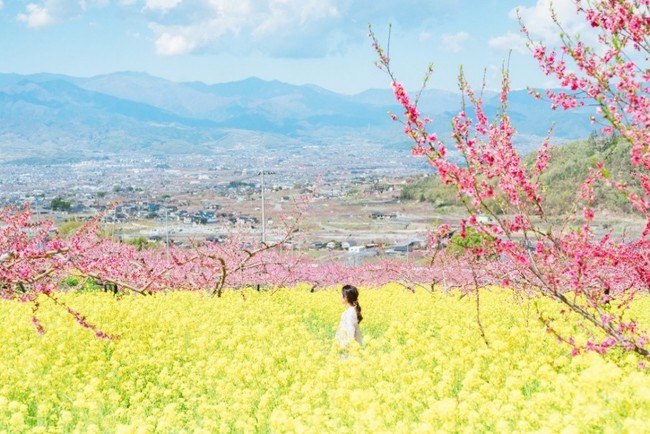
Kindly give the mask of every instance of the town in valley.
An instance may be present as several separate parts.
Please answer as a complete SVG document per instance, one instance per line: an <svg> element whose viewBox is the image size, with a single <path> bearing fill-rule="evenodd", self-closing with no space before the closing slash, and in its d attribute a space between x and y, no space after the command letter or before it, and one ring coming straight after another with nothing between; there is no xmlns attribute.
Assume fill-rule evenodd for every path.
<svg viewBox="0 0 650 434"><path fill-rule="evenodd" d="M45 164L0 164L0 207L29 205L36 218L53 220L58 228L75 227L100 214L104 235L125 242L137 240L152 245L173 245L190 247L197 242L220 242L234 234L269 243L282 241L283 248L309 252L324 258L338 257L353 261L384 255L404 255L425 247L427 234L434 224L458 222L458 216L438 216L430 203L401 200L401 188L415 177L430 173L425 160L410 157L408 149L402 152L377 148L373 151L315 147L299 155L293 152L264 154L243 149L210 155L109 155L96 159Z"/></svg>

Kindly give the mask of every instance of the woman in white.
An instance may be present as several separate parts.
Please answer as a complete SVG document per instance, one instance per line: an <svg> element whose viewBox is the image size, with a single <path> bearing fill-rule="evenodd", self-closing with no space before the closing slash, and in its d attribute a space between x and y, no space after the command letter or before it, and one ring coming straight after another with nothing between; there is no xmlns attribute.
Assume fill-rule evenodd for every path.
<svg viewBox="0 0 650 434"><path fill-rule="evenodd" d="M359 324L363 318L361 314L361 308L358 301L359 292L355 286L350 285L346 285L342 287L341 295L342 301L346 306L346 310L342 313L339 327L336 336L337 341L342 345L347 345L353 338L360 346L362 343L362 339Z"/></svg>

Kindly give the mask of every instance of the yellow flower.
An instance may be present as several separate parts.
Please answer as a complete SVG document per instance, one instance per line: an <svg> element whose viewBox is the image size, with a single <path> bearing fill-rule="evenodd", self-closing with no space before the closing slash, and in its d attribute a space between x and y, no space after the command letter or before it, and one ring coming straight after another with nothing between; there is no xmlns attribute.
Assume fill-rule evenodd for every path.
<svg viewBox="0 0 650 434"><path fill-rule="evenodd" d="M25 428L25 424L24 415L20 412L14 412L11 416L9 422L9 427L17 431L21 431Z"/></svg>

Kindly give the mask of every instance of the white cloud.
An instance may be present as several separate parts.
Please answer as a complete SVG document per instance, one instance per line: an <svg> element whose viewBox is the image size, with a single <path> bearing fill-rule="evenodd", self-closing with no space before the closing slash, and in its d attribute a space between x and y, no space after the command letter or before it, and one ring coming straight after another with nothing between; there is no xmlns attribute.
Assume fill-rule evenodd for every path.
<svg viewBox="0 0 650 434"><path fill-rule="evenodd" d="M167 33L162 33L155 42L156 52L161 55L170 56L185 54L192 51L195 47L194 43L183 35L174 35Z"/></svg>
<svg viewBox="0 0 650 434"><path fill-rule="evenodd" d="M391 22L399 33L412 32L415 37L428 38L425 32L459 6L459 0L403 0L398 9L393 0L373 0L362 5L352 0L30 0L30 4L22 10L17 19L33 28L62 23L99 7L119 7L132 18L131 24L143 19L151 31L157 52L166 55L189 53L232 51L240 54L257 51L273 56L284 57L318 57L346 50L349 42L359 43L366 38L367 22L386 29ZM456 51L463 41L457 37L450 40L450 47Z"/></svg>
<svg viewBox="0 0 650 434"><path fill-rule="evenodd" d="M62 22L78 16L84 12L90 7L102 7L108 5L107 0L44 0L39 3L30 3L25 6L25 12L17 14L17 20L24 23L31 28L39 28L44 27Z"/></svg>
<svg viewBox="0 0 650 434"><path fill-rule="evenodd" d="M454 53L462 50L462 44L469 39L469 34L466 32L459 32L454 34L443 34L441 37L442 47L445 51Z"/></svg>
<svg viewBox="0 0 650 434"><path fill-rule="evenodd" d="M79 3L81 7L84 11L89 7L105 7L109 5L110 4L110 0L79 0Z"/></svg>
<svg viewBox="0 0 650 434"><path fill-rule="evenodd" d="M351 0L146 0L147 6L140 11L147 17L158 41L157 48L159 52L188 52L177 50L162 50L170 41L183 40L185 49L197 52L226 50L241 53L249 51L258 51L277 57L318 57L345 50L350 41L359 41L366 37L366 24L372 23L379 27L393 23L396 27L417 33L431 27L430 24L448 12L449 8L457 5L458 0L404 0L398 9L391 0L380 0L364 3L362 8ZM453 44L459 44L463 40L456 40Z"/></svg>
<svg viewBox="0 0 650 434"><path fill-rule="evenodd" d="M38 28L47 26L54 23L56 21L50 12L47 6L41 6L34 4L28 4L26 7L26 12L22 13L17 16L18 21L26 23L28 27L33 28Z"/></svg>
<svg viewBox="0 0 650 434"><path fill-rule="evenodd" d="M341 11L334 2L343 0L242 0L238 1L226 0L196 0L192 2L180 2L176 0L148 0L148 10L151 14L150 27L156 35L156 49L158 53L169 55L182 54L194 51L220 51L225 50L241 52L256 50L288 57L321 55L331 50L331 44L341 32L339 26L341 19ZM159 16L160 11L164 12L164 17Z"/></svg>
<svg viewBox="0 0 650 434"><path fill-rule="evenodd" d="M200 8L195 4L188 6L181 1L173 8L164 10L164 20L157 15L153 17L149 27L156 36L155 48L158 54L169 56L185 54L217 45L228 35L235 38L251 25L252 14L250 0L231 1L227 0L201 0Z"/></svg>
<svg viewBox="0 0 650 434"><path fill-rule="evenodd" d="M538 0L534 6L528 7L520 6L512 10L509 15L514 20L519 16L533 39L540 40L547 45L555 45L560 42L560 35L561 31L553 21L551 10L555 12L557 18L565 32L570 35L574 35L578 33L584 34L586 29L584 19L576 13L575 0Z"/></svg>
<svg viewBox="0 0 650 434"><path fill-rule="evenodd" d="M310 23L337 17L339 14L337 7L331 4L327 1L311 0L306 2L298 0L269 0L269 13L258 15L259 24L254 27L252 34L257 37L286 31L288 26L304 26Z"/></svg>
<svg viewBox="0 0 650 434"><path fill-rule="evenodd" d="M146 0L145 5L145 9L164 12L171 10L177 7L183 0Z"/></svg>
<svg viewBox="0 0 650 434"><path fill-rule="evenodd" d="M3 0L0 0L0 9L4 8L3 7Z"/></svg>
<svg viewBox="0 0 650 434"><path fill-rule="evenodd" d="M303 2L299 3L303 6L300 12L300 22L303 24L313 19L325 19L338 17L340 13L337 5L333 4L328 1L314 0L309 0L306 4Z"/></svg>
<svg viewBox="0 0 650 434"><path fill-rule="evenodd" d="M489 38L488 45L492 48L503 50L511 50L523 53L525 54L529 52L525 45L527 41L523 35L517 33L509 32L503 35Z"/></svg>

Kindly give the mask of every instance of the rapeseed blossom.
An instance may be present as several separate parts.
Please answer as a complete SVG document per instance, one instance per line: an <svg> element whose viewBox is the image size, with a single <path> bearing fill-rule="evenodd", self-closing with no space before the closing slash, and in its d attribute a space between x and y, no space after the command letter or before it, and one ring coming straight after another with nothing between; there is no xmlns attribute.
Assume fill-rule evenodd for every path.
<svg viewBox="0 0 650 434"><path fill-rule="evenodd" d="M105 293L65 294L65 302L120 338L113 341L96 340L90 331L73 325L74 320L43 299L38 318L48 327L45 336L37 335L29 325L30 306L0 301L2 354L0 358L0 433L41 432L205 433L220 432L538 432L585 431L637 432L650 430L650 374L638 366L638 358L630 354L587 354L573 357L538 323L533 302L548 315L560 309L549 302L515 300L498 288L482 290L481 319L488 345L482 339L476 321L474 299L450 294L412 293L391 285L376 289L364 289L363 348L351 347L344 358L334 338L341 307L337 289L310 293L299 287L270 293L228 291L220 299L186 291L117 298ZM633 309L648 326L648 299L639 299Z"/></svg>

